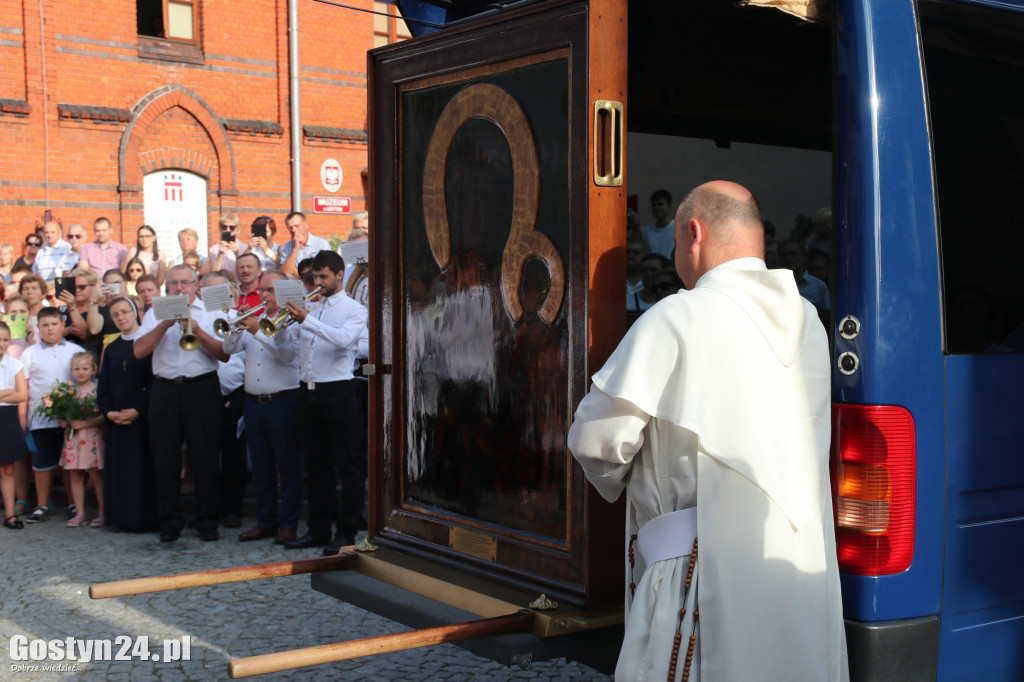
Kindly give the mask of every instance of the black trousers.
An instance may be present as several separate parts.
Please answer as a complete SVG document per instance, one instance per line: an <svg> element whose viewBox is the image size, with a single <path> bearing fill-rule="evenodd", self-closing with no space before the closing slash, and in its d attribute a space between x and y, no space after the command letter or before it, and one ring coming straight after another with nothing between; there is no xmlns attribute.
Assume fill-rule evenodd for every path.
<svg viewBox="0 0 1024 682"><path fill-rule="evenodd" d="M148 419L150 443L156 472L158 513L161 530L179 532L184 528L185 522L180 510L180 481L182 462L181 446L183 439L188 448L195 482L198 511L192 525L198 529L217 528L220 514L219 475L219 437L222 421L222 405L217 374L214 372L197 381L179 384L156 377L151 387Z"/></svg>
<svg viewBox="0 0 1024 682"><path fill-rule="evenodd" d="M317 384L313 391L302 386L296 406L296 418L307 483L309 533L318 538L330 538L332 523L336 523L338 534L355 537L360 522L365 496L366 454L359 452L360 442L359 429L363 428L354 380ZM342 487L340 501L337 492L338 478Z"/></svg>
<svg viewBox="0 0 1024 682"><path fill-rule="evenodd" d="M220 439L221 469L220 473L221 487L221 509L223 514L241 514L241 505L247 480L246 431L240 437L236 437L238 421L243 416L244 398L244 390L240 387L222 399L223 412Z"/></svg>

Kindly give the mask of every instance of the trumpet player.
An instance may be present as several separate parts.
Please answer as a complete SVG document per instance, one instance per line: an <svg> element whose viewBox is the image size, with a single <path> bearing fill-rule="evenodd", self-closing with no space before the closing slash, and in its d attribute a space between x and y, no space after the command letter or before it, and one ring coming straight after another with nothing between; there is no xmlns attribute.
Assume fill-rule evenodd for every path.
<svg viewBox="0 0 1024 682"><path fill-rule="evenodd" d="M252 464L257 514L257 525L237 536L240 541L252 541L273 537L277 545L296 540L296 529L302 505L301 472L295 418L299 378L298 344L300 335L298 325L289 325L270 338L261 330L257 316L250 316L238 322L245 331L230 334L224 341L224 349L230 354L245 353L244 393L244 418ZM265 316L272 319L280 312L274 289L274 281L286 278L282 273L275 271L262 275L259 289ZM280 488L280 507L278 507L278 484ZM239 258L238 267L242 267L243 261Z"/></svg>
<svg viewBox="0 0 1024 682"><path fill-rule="evenodd" d="M299 390L296 415L299 443L305 465L309 513L307 534L283 546L290 549L322 547L325 555L336 553L340 547L353 544L362 516L367 459L359 453L358 421L352 418L360 413L352 368L360 345L367 337L367 310L350 298L341 287L345 261L334 251L321 251L312 258L315 284L321 288L324 302L311 312L289 300L287 307L300 330L299 347ZM342 483L341 500L337 496L335 472ZM278 335L275 342L288 343ZM332 525L337 527L332 538Z"/></svg>
<svg viewBox="0 0 1024 682"><path fill-rule="evenodd" d="M183 325L173 320L157 321L153 309L147 312L134 343L134 354L139 359L152 355L154 379L150 393L149 414L149 434L157 481L157 500L161 542L176 542L185 524L179 504L182 460L181 447L183 439L187 445L194 473L198 512L192 523L203 541L218 540L219 500L218 441L208 436L220 430L222 409L217 371L219 362L227 362L228 356L211 328L216 315L207 312L197 295L198 285L195 272L186 265L177 265L168 270L166 284L169 295L186 295L189 301L192 333L198 337L200 348L194 351L185 350L180 344Z"/></svg>

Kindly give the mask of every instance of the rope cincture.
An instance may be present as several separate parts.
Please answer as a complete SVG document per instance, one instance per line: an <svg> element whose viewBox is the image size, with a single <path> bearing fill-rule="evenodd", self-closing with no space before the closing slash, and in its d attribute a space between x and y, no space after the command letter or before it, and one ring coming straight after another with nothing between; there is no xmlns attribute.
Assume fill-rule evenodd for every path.
<svg viewBox="0 0 1024 682"><path fill-rule="evenodd" d="M628 549L628 559L630 567L630 580L629 589L631 598L635 596L636 585L634 579L634 573L633 573L635 564L634 545L637 539L637 534L631 534Z"/></svg>
<svg viewBox="0 0 1024 682"><path fill-rule="evenodd" d="M682 626L686 612L686 608L680 608L676 633L674 637L667 680L669 682L674 682L677 669L678 657L682 641ZM693 614L694 618L684 663L682 682L688 682L694 654L697 637L696 631L699 612L696 608ZM684 588L683 602L685 603L689 593L696 564L698 548L698 541L695 536L690 556Z"/></svg>

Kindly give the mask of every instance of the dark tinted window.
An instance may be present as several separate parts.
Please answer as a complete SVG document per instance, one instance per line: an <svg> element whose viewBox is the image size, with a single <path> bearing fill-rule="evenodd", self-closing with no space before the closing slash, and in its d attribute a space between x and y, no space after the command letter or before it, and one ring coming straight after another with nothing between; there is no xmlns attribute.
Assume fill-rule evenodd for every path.
<svg viewBox="0 0 1024 682"><path fill-rule="evenodd" d="M937 186L944 287L943 295L946 331L946 351L953 354L1024 351L1024 14L953 2L920 2L920 8Z"/></svg>

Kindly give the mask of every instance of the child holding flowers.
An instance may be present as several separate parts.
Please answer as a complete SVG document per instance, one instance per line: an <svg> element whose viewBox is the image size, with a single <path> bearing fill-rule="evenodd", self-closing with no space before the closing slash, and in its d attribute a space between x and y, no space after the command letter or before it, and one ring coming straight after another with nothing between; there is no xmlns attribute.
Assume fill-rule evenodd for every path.
<svg viewBox="0 0 1024 682"><path fill-rule="evenodd" d="M88 352L78 352L71 357L71 373L76 385L75 396L79 402L61 421L66 430L62 455L62 465L71 475L71 493L77 512L67 523L68 528L86 525L85 508L85 474L87 470L93 483L100 513L91 523L92 528L104 525L104 504L102 471L104 441L102 427L104 419L96 406L96 393L97 385L94 380L98 369L95 356Z"/></svg>

